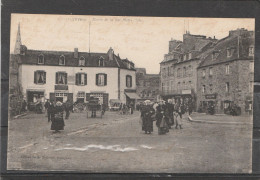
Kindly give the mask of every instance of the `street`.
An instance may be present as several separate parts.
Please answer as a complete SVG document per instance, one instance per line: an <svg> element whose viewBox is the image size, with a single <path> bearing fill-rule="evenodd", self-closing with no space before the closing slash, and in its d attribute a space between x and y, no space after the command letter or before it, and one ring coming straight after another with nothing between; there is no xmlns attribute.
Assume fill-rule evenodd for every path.
<svg viewBox="0 0 260 180"><path fill-rule="evenodd" d="M65 121L65 129L60 133L54 134L50 129L51 124L47 119L46 114L37 114L29 113L25 116L15 119L9 120L8 153L8 170L25 170L48 171L48 170L67 171L100 172L137 172L180 173L247 173L251 172L251 162L252 124L218 124L200 123L188 121L188 116L184 114L183 123L183 129L171 129L168 134L159 136L157 128L154 121L154 130L152 134L148 135L141 131L140 117L140 113L135 111L133 115L120 115L116 112L107 112L102 118L87 118L86 113L71 113L70 118Z"/></svg>

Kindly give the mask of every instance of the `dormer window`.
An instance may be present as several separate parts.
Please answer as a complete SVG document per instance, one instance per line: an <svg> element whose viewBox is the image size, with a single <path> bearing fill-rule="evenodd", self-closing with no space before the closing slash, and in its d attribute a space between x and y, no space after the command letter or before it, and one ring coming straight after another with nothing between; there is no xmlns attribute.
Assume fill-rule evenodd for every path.
<svg viewBox="0 0 260 180"><path fill-rule="evenodd" d="M255 47L251 46L249 48L249 56L254 56L254 48Z"/></svg>
<svg viewBox="0 0 260 180"><path fill-rule="evenodd" d="M212 54L212 60L216 60L219 55L219 52L218 51L214 51Z"/></svg>
<svg viewBox="0 0 260 180"><path fill-rule="evenodd" d="M189 58L188 56L189 60L192 59L192 53L191 52L188 54Z"/></svg>
<svg viewBox="0 0 260 180"><path fill-rule="evenodd" d="M38 64L44 64L44 56L42 54L38 56Z"/></svg>
<svg viewBox="0 0 260 180"><path fill-rule="evenodd" d="M229 48L227 48L227 57L231 57L233 54L235 50L235 48L233 47Z"/></svg>
<svg viewBox="0 0 260 180"><path fill-rule="evenodd" d="M59 59L59 65L65 65L65 56L63 55L61 55Z"/></svg>
<svg viewBox="0 0 260 180"><path fill-rule="evenodd" d="M85 66L85 59L82 55L79 60L79 66Z"/></svg>
<svg viewBox="0 0 260 180"><path fill-rule="evenodd" d="M131 65L132 64L128 63L128 69L131 69Z"/></svg>
<svg viewBox="0 0 260 180"><path fill-rule="evenodd" d="M104 58L102 57L101 56L98 62L98 65L101 67L105 66L104 65Z"/></svg>

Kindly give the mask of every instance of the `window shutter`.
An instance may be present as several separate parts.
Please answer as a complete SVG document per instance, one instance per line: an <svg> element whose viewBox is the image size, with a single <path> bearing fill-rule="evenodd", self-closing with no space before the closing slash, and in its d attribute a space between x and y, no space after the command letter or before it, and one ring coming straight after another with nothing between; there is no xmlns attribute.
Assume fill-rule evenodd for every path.
<svg viewBox="0 0 260 180"><path fill-rule="evenodd" d="M81 73L79 73L78 76L78 85L81 85Z"/></svg>
<svg viewBox="0 0 260 180"><path fill-rule="evenodd" d="M99 74L96 74L96 85L98 85L98 78Z"/></svg>
<svg viewBox="0 0 260 180"><path fill-rule="evenodd" d="M34 83L37 84L37 71L34 71Z"/></svg>
<svg viewBox="0 0 260 180"><path fill-rule="evenodd" d="M84 74L84 85L87 85L87 74Z"/></svg>
<svg viewBox="0 0 260 180"><path fill-rule="evenodd" d="M130 87L132 87L132 76L130 76Z"/></svg>
<svg viewBox="0 0 260 180"><path fill-rule="evenodd" d="M58 72L56 72L56 84L58 84Z"/></svg>
<svg viewBox="0 0 260 180"><path fill-rule="evenodd" d="M104 84L106 87L107 83L107 74L104 74Z"/></svg>
<svg viewBox="0 0 260 180"><path fill-rule="evenodd" d="M46 72L44 72L44 83L46 83Z"/></svg>
<svg viewBox="0 0 260 180"><path fill-rule="evenodd" d="M75 84L78 85L78 72L75 77Z"/></svg>
<svg viewBox="0 0 260 180"><path fill-rule="evenodd" d="M126 87L128 87L128 82L127 84L128 79L128 76L126 76Z"/></svg>
<svg viewBox="0 0 260 180"><path fill-rule="evenodd" d="M65 73L65 84L67 84L67 73Z"/></svg>

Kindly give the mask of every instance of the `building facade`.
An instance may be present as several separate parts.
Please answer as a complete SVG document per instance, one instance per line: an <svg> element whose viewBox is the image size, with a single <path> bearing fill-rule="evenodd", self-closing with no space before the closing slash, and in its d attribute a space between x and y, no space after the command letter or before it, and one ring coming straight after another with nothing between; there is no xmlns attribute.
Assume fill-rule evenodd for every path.
<svg viewBox="0 0 260 180"><path fill-rule="evenodd" d="M251 113L252 111L253 88L254 74L254 32L243 29L238 29L234 31L230 31L228 36L218 41L218 42L202 61L198 68L197 74L198 78L197 89L198 100L197 102L198 110L202 112L206 112L209 105L214 105L216 113L225 113L230 106L234 104L238 105L241 109L242 114Z"/></svg>
<svg viewBox="0 0 260 180"><path fill-rule="evenodd" d="M43 102L47 99L64 102L68 100L72 102L87 102L91 95L97 97L104 106L108 107L109 100L114 99L119 100L124 103L135 103L135 99L131 98L136 95L136 71L134 65L134 63L126 59L122 59L116 55L111 47L107 53L97 53L79 52L77 48L70 52L66 51L51 51L31 50L20 44L15 46L15 56L19 59L18 74L18 80L22 87L22 94L29 104L35 102L40 99ZM18 30L18 34L20 37L19 28Z"/></svg>
<svg viewBox="0 0 260 180"><path fill-rule="evenodd" d="M138 100L142 101L146 100L150 100L154 102L158 101L160 82L160 75L158 74L147 74L145 68L136 68L136 87L137 87L136 91L138 95L141 98Z"/></svg>
<svg viewBox="0 0 260 180"><path fill-rule="evenodd" d="M206 38L206 36L197 35L193 35L188 32L183 35L183 42L181 41L173 40L169 41L169 53L164 56L164 60L160 64L161 84L161 96L166 100L170 98L187 100L188 101L192 101L196 107L197 95L196 96L197 88L197 68L201 61L201 57L207 50L211 48L217 40L214 38Z"/></svg>

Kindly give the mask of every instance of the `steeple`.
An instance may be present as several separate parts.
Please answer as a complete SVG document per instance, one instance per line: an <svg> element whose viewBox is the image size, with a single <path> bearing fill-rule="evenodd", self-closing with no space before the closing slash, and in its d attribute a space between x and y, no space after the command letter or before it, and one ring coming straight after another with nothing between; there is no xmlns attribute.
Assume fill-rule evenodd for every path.
<svg viewBox="0 0 260 180"><path fill-rule="evenodd" d="M20 22L18 25L18 28L16 40L14 52L14 54L20 54L20 46L22 45L20 31Z"/></svg>

